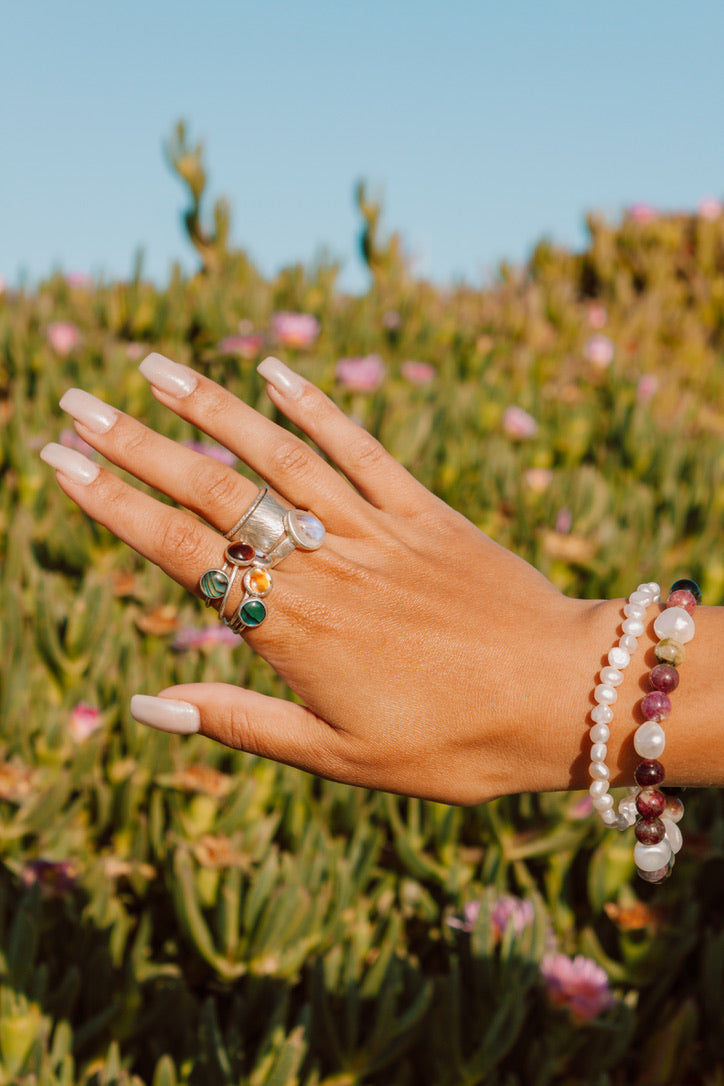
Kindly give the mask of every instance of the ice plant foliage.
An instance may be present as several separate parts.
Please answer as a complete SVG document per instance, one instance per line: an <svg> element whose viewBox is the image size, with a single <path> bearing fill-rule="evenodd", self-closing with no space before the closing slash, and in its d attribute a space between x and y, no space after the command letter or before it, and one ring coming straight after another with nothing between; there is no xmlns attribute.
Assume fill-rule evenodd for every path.
<svg viewBox="0 0 724 1086"><path fill-rule="evenodd" d="M592 960L579 954L572 958L560 953L546 955L541 962L541 970L550 1002L555 1006L567 1008L575 1022L584 1023L602 1014L613 1005L613 997L606 972Z"/></svg>

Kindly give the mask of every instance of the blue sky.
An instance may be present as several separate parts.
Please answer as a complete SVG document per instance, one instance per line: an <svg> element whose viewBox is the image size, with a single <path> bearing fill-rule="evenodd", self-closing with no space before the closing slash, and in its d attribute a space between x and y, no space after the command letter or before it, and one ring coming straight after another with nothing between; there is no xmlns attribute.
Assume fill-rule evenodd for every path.
<svg viewBox="0 0 724 1086"><path fill-rule="evenodd" d="M576 248L584 241L583 215L590 208L614 218L631 202L645 201L663 209L694 208L704 195L724 196L724 5L712 0L609 0L603 5L562 0L486 2L482 0L367 0L355 3L226 0L102 3L97 0L25 0L3 8L0 65L0 275L13 284L24 276L32 282L56 269L126 278L138 248L144 249L146 274L163 283L174 260L193 270L195 259L179 225L185 192L164 163L162 145L178 118L186 119L191 136L205 143L211 197L226 194L233 203L233 237L268 274L293 261L311 262L323 248L343 263L343 284L357 290L367 281L356 250L359 222L352 196L359 177L384 198L384 227L399 230L420 271L439 282L485 282L502 257L520 262L541 235Z"/></svg>

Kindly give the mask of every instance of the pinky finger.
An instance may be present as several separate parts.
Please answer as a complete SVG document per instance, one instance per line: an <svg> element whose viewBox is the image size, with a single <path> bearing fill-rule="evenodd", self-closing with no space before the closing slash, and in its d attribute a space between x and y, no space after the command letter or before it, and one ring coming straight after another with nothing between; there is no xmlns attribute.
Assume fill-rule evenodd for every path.
<svg viewBox="0 0 724 1086"><path fill-rule="evenodd" d="M267 758L338 781L346 781L349 776L346 761L334 748L338 737L334 729L304 706L229 684L215 683L176 685L163 690L159 696L133 695L130 705L131 714L137 721L163 731L186 735L200 733L227 746Z"/></svg>

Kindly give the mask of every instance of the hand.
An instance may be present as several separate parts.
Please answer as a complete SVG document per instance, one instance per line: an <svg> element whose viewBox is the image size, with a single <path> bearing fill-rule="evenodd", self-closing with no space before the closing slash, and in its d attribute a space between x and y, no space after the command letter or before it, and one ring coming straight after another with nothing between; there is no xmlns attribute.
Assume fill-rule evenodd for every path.
<svg viewBox="0 0 724 1086"><path fill-rule="evenodd" d="M343 782L454 803L477 803L503 793L568 787L570 762L581 744L569 735L585 736L584 719L595 660L576 683L570 683L570 663L578 651L590 609L561 595L539 572L497 544L424 488L371 437L311 384L273 358L260 364L272 401L332 462L195 371L154 354L140 365L158 400L232 451L295 507L314 511L328 530L323 547L311 553L296 551L276 566L267 619L243 635L303 701L304 706L224 684L187 684L133 700L135 718L168 731L200 732L221 742ZM82 509L198 596L200 575L222 563L227 532L256 497L255 484L223 464L178 445L81 390L71 390L61 399L81 437L111 461L175 500L182 510L154 500L70 449L50 444L41 456L56 469L61 487Z"/></svg>

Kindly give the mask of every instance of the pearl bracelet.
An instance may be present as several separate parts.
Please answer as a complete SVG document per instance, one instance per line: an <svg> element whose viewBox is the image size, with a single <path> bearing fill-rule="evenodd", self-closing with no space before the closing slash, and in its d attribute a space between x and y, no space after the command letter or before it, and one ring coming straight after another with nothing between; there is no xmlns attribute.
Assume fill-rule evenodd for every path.
<svg viewBox="0 0 724 1086"><path fill-rule="evenodd" d="M654 631L660 639L655 648L657 663L649 674L650 692L642 700L639 707L644 720L634 733L634 748L643 760L634 771L636 784L620 802L617 813L608 790L610 773L605 761L617 686L623 681L623 672L638 644L637 639L644 631L643 620L649 603L660 602L660 588L655 582L639 585L624 607L623 635L608 654L608 666L600 670L600 682L593 691L597 704L590 714L594 722L590 730L592 744L590 772L592 779L590 794L604 824L622 830L635 823L636 843L633 856L638 875L647 882L659 883L669 875L682 844L682 836L678 824L684 813L683 803L678 797L665 794L657 788L665 778L664 767L658 759L665 747L665 735L661 723L672 711L669 695L679 684L678 665L684 660L684 645L694 637L695 629L691 615L701 600L701 593L694 580L682 579L673 584L664 608L654 621Z"/></svg>

